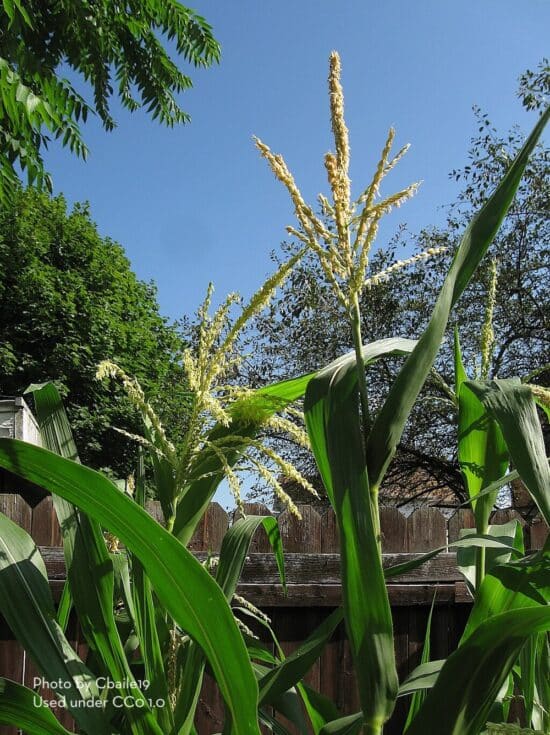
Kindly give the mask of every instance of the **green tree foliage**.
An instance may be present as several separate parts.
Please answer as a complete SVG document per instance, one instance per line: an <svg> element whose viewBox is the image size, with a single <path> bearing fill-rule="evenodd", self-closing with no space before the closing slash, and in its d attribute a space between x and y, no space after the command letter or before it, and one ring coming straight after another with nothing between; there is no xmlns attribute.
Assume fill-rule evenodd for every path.
<svg viewBox="0 0 550 735"><path fill-rule="evenodd" d="M14 189L20 169L26 170L28 182L40 186L50 186L50 180L44 169L41 152L51 137L58 139L74 153L86 157L87 149L81 138L80 124L91 112L99 117L107 131L116 126L110 110L110 100L116 92L122 105L132 111L142 107L155 118L170 126L188 121L190 116L179 107L176 95L192 86L191 78L179 68L166 49L166 41L186 63L196 66L208 66L219 60L220 49L209 25L201 16L174 0L134 0L124 3L101 0L2 0L0 10L0 201ZM76 73L92 88L93 102L85 100L70 81L63 76L69 69Z"/></svg>
<svg viewBox="0 0 550 735"><path fill-rule="evenodd" d="M120 391L113 392L95 379L97 363L106 358L115 360L131 374L136 375L177 437L185 410L186 392L178 360L182 345L177 329L160 316L154 286L137 279L121 246L99 235L86 205L76 205L70 213L63 197L50 198L45 194L28 190L18 192L0 213L0 395L19 395L32 382L55 381L64 396L82 460L95 468L108 467L116 476L123 477L135 468L135 444L109 427L114 426L133 433L141 433L141 426L135 410Z"/></svg>
<svg viewBox="0 0 550 735"><path fill-rule="evenodd" d="M413 410L383 490L397 489L399 502L426 491L428 477L432 487L450 487L462 501L466 498L456 456L456 412L438 376L453 385L453 328L459 327L464 356L471 376L480 375L480 341L489 284L491 254L498 257L498 287L493 319L495 337L489 377L532 376L530 380L547 386L550 380L549 188L549 149L541 142L531 157L512 207L489 253L456 308L436 362L437 375L432 375ZM465 226L507 170L524 139L517 127L502 136L479 108L473 108L479 132L470 142L467 165L449 174L464 185L455 203L449 207L446 226L438 228L429 227L414 235L403 225L388 248L375 253L371 259L369 275L386 269L398 258L410 256L410 244L415 242L415 252L442 246L449 248L445 255L426 261L420 261L364 292L361 305L363 317L362 330L365 342L392 336L421 334ZM253 343L243 379L255 385L317 369L350 349L353 339L329 284L321 278L313 257L306 257L295 269L268 313L257 321L250 339ZM526 109L540 108L550 88L550 70L545 60L535 72L526 72L520 79L519 96ZM390 361L369 369L369 392L373 408L381 405L394 375ZM286 453L305 474L316 472L308 454L285 441ZM293 252L295 245L285 244L282 250Z"/></svg>

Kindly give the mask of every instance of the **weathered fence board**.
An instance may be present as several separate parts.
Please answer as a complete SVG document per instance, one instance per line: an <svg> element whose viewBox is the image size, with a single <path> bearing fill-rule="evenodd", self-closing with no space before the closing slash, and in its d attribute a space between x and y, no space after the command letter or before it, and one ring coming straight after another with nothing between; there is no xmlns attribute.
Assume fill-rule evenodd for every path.
<svg viewBox="0 0 550 735"><path fill-rule="evenodd" d="M271 546L265 530L261 527L260 527L255 534L250 545L250 553L269 553L271 550ZM273 515L264 503L244 503L243 508L245 515L268 516Z"/></svg>
<svg viewBox="0 0 550 735"><path fill-rule="evenodd" d="M0 493L0 511L18 525L29 533L31 533L32 525L32 509L20 495Z"/></svg>
<svg viewBox="0 0 550 735"><path fill-rule="evenodd" d="M321 554L291 553L285 554L285 568L288 592L286 596L280 581L276 561L271 553L251 553L246 559L238 589L240 594L248 595L253 603L271 607L296 605L302 607L330 607L340 604L341 591L340 554ZM470 598L456 600L456 595L462 596L462 576L456 567L456 554L443 552L407 573L394 576L388 582L391 597L396 605L419 604L430 604L434 595L434 584L439 585L436 603L467 602ZM65 563L62 549L41 545L39 549L44 560L54 594L61 590L65 577ZM413 553L399 554L383 554L383 561L386 568L404 563L422 555ZM195 552L196 557L201 561L206 561L210 552Z"/></svg>
<svg viewBox="0 0 550 735"><path fill-rule="evenodd" d="M54 547L58 547L62 545L62 536L53 506L53 502L51 496L47 496L32 510L31 536L37 545Z"/></svg>
<svg viewBox="0 0 550 735"><path fill-rule="evenodd" d="M300 510L302 518L299 519L287 509L278 516L279 526L284 549L289 552L302 552L312 554L320 554L322 549L321 532L321 517L312 506L301 506Z"/></svg>
<svg viewBox="0 0 550 735"><path fill-rule="evenodd" d="M402 552L407 551L408 547L407 534L408 536L408 520L396 507L382 507L380 511L381 538L382 548L385 553ZM330 510L327 515L335 515Z"/></svg>

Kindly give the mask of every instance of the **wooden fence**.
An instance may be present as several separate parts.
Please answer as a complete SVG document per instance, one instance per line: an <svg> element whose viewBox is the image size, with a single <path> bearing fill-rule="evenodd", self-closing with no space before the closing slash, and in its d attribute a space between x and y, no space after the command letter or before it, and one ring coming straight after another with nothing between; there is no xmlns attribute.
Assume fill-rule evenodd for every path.
<svg viewBox="0 0 550 735"><path fill-rule="evenodd" d="M289 595L283 594L265 533L261 530L253 542L238 592L266 612L286 654L296 649L341 600L338 533L332 509L320 514L310 506L301 506L302 522L286 512L278 516L285 553ZM443 553L415 571L392 579L388 585L394 620L396 658L400 680L419 663L424 640L429 607L436 594L431 643L432 659L444 658L457 645L469 611L471 600L455 562L454 553ZM424 507L405 517L396 508L381 508L381 522L384 565L391 565L407 559L410 555L442 546L457 539L461 528L471 528L474 520L470 511L461 509L448 521L437 508ZM0 494L0 509L29 532L39 546L45 560L54 597L58 597L65 578L60 532L48 496L32 509L18 494ZM343 714L358 712L359 704L348 643L341 625L305 680L316 689L331 698ZM37 674L34 665L11 635L4 622L0 621L0 675L30 685ZM189 546L199 557L218 551L231 518L218 504L213 503L201 522ZM199 735L208 735L222 731L223 704L214 682L207 676L201 695L196 724ZM541 548L549 529L538 519L527 525L514 509L494 512L492 523L504 523L516 517L523 524L527 548ZM395 712L384 732L390 735L401 733L408 702L398 700ZM84 658L86 647L73 620L68 637ZM262 504L247 504L248 514L268 514L268 510ZM152 502L148 511L157 518L160 514L158 504ZM14 728L0 727L0 735L14 735ZM71 729L70 718L64 713L63 722Z"/></svg>

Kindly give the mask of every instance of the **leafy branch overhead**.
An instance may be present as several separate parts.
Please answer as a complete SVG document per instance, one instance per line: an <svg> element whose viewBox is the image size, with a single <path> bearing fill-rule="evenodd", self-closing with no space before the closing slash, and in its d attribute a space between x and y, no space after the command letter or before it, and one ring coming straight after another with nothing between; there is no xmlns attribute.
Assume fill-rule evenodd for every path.
<svg viewBox="0 0 550 735"><path fill-rule="evenodd" d="M220 60L220 47L204 18L174 0L137 0L118 6L107 0L90 2L39 0L3 0L0 12L0 201L6 198L17 184L20 170L26 171L29 184L50 188L52 182L45 171L41 152L52 138L58 139L74 153L85 158L88 150L81 137L80 123L85 122L89 114L97 114L106 130L112 130L116 124L111 112L111 100L116 94L124 107L131 111L144 108L152 117L169 126L190 121L189 115L181 108L176 96L192 86L192 80L172 58L167 49L166 40L185 62L196 67L206 67ZM68 71L74 72L92 87L93 102L86 100L65 76Z"/></svg>

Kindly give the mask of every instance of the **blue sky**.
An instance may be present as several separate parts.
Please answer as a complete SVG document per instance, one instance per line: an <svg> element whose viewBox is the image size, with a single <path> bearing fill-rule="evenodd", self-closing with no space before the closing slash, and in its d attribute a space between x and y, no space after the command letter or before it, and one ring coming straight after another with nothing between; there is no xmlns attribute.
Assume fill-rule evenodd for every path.
<svg viewBox="0 0 550 735"><path fill-rule="evenodd" d="M388 181L391 190L416 179L424 180L420 195L396 213L383 231L380 246L402 220L413 229L442 220L441 206L451 201L457 190L447 172L464 163L469 139L476 131L471 105L479 104L502 131L517 122L527 132L535 117L524 112L515 97L517 75L548 54L549 0L377 1L344 0L198 1L194 7L210 21L222 46L222 64L209 70L191 71L196 87L181 97L184 108L192 114L192 124L166 130L141 112L132 115L113 105L119 128L107 135L93 120L85 127L85 138L92 152L86 164L53 144L46 158L57 192L63 192L70 202L88 200L101 233L122 243L139 277L158 283L161 310L173 319L196 310L209 280L214 280L218 300L229 290L250 294L270 270L269 254L285 236L284 226L294 221L287 197L253 147L251 137L254 133L283 155L309 201L326 188L322 157L331 146L326 93L327 59L332 48L340 51L352 150L352 178L358 189L369 180L390 124L397 128L396 147L410 141L412 151Z"/></svg>

